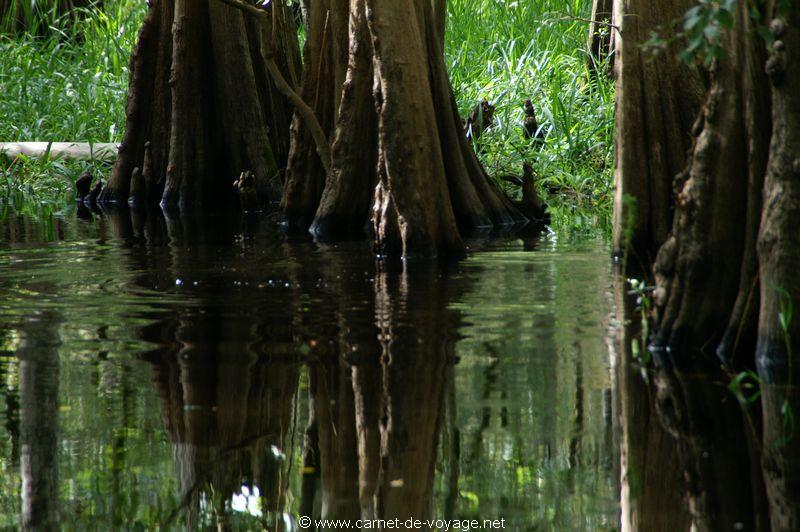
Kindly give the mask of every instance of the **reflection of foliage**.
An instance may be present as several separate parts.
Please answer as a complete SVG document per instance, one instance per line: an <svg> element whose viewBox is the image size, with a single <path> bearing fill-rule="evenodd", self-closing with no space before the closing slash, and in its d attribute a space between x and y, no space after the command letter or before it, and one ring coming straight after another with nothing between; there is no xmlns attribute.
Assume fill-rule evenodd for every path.
<svg viewBox="0 0 800 532"><path fill-rule="evenodd" d="M776 447L784 447L792 441L796 433L797 427L797 417L791 405L789 396L793 389L793 355L791 329L793 318L793 301L791 295L785 288L775 285L770 285L776 294L779 308L778 315L778 321L783 338L786 352L788 380L785 384L785 398L780 404L781 436L772 444ZM739 373L732 378L728 388L742 404L753 404L762 397L762 388L765 384L755 371L747 370Z"/></svg>
<svg viewBox="0 0 800 532"><path fill-rule="evenodd" d="M608 386L602 327L609 304L600 288L608 278L607 249L582 243L572 245L584 252L546 257L554 248L547 242L537 255L499 253L476 256L465 263L464 275L477 276L475 289L455 305L470 325L456 349L461 361L456 367L458 414L457 427L460 434L460 496L454 517L505 517L513 530L615 530L616 513L613 475L606 450L603 388ZM583 428L575 431L577 371L584 378L586 414ZM571 460L570 444L575 435L582 440L576 459ZM436 490L445 495L448 486L442 480ZM443 445L441 463L446 463L447 450ZM493 275L479 275L480 271L491 271Z"/></svg>
<svg viewBox="0 0 800 532"><path fill-rule="evenodd" d="M788 371L788 381L786 384L786 396L781 406L780 410L782 422L782 435L776 443L776 446L785 446L793 439L796 431L797 421L789 399L789 395L793 387L793 356L791 330L793 315L793 300L790 294L785 288L778 286L772 286L777 293L779 302L779 321L784 341L786 352Z"/></svg>
<svg viewBox="0 0 800 532"><path fill-rule="evenodd" d="M738 400L744 404L750 404L758 400L761 394L760 386L761 381L757 373L751 370L743 371L733 377L729 385L729 390L736 396Z"/></svg>
<svg viewBox="0 0 800 532"><path fill-rule="evenodd" d="M631 288L628 294L636 296L636 309L640 314L640 325L639 334L631 340L632 353L635 359L639 361L643 378L647 381L647 375L646 370L651 360L651 356L647 346L649 334L650 318L651 307L652 305L651 299L654 287L648 286L644 280L630 278L628 282Z"/></svg>
<svg viewBox="0 0 800 532"><path fill-rule="evenodd" d="M176 503L176 485L172 471L172 461L168 447L157 445L161 429L159 418L151 414L159 412L158 399L152 389L132 388L135 382L148 382L150 377L146 367L130 365L125 356L115 356L87 367L77 359L62 355L62 390L60 422L63 441L80 443L80 447L63 451L59 457L62 485L62 515L70 515L70 524L76 529L117 528L124 524L132 528L151 529L161 523L169 511ZM68 349L74 340L66 339L65 344Z"/></svg>

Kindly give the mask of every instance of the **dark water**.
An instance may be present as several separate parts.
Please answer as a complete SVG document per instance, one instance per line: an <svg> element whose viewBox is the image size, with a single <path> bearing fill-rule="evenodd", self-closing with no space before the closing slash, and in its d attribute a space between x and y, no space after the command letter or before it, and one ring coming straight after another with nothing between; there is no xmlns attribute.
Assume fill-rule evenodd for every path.
<svg viewBox="0 0 800 532"><path fill-rule="evenodd" d="M609 352L614 301L608 249L600 239L562 242L553 236L475 240L468 259L454 264L411 263L405 267L377 263L365 244L327 246L287 241L268 219L170 218L123 213L80 220L69 214L44 222L12 216L0 223L0 528L59 526L79 530L191 528L298 530L297 517L308 513L329 518L404 517L451 519L504 519L505 530L611 530L619 527L620 470Z"/></svg>

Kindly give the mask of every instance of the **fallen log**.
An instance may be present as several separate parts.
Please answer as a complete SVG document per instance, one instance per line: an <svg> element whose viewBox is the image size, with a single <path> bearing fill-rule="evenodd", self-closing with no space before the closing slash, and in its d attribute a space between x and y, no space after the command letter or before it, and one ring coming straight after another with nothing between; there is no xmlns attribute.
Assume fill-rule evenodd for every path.
<svg viewBox="0 0 800 532"><path fill-rule="evenodd" d="M116 159L119 145L115 143L89 143L67 142L0 142L0 155L13 160L21 155L31 158L41 158L45 157L81 160L99 160L112 162Z"/></svg>

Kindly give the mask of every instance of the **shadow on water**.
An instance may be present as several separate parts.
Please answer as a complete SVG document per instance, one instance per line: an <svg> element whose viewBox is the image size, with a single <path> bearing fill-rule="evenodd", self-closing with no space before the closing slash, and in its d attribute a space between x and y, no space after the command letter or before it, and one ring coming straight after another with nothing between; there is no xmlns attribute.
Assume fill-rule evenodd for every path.
<svg viewBox="0 0 800 532"><path fill-rule="evenodd" d="M614 301L606 246L595 241L559 243L551 237L509 235L472 241L473 255L458 263L377 264L366 244L321 245L287 241L266 218L177 217L126 211L58 218L48 224L12 216L0 223L0 404L0 527L19 527L33 519L78 529L140 527L296 530L299 516L333 519L355 519L503 519L510 530L614 530L619 526L620 490L639 523L657 522L681 502L676 479L659 476L659 460L671 459L667 439L644 409L648 391L618 364L610 371L608 362L609 318Z"/></svg>

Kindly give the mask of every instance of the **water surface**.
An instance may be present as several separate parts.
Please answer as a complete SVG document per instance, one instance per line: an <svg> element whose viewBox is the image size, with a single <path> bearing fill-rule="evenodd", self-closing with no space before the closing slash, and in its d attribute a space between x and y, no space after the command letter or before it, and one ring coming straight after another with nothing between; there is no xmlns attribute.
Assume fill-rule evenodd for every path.
<svg viewBox="0 0 800 532"><path fill-rule="evenodd" d="M506 530L612 530L619 524L619 464L614 427L608 344L613 301L608 249L602 240L500 237L472 240L469 258L456 263L377 263L366 243L329 246L286 240L269 218L170 217L125 212L80 218L68 213L44 221L13 215L0 222L0 528L54 524L67 529L206 528L296 530L299 515L347 519L402 516L449 519L505 519Z"/></svg>

